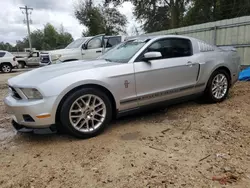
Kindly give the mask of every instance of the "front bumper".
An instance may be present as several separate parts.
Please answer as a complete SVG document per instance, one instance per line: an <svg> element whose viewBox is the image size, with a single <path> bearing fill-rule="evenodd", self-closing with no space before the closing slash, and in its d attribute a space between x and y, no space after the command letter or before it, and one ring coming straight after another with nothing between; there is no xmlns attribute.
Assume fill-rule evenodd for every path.
<svg viewBox="0 0 250 188"><path fill-rule="evenodd" d="M12 67L14 68L18 68L18 61L17 63L16 61L12 63Z"/></svg>
<svg viewBox="0 0 250 188"><path fill-rule="evenodd" d="M13 120L17 123L26 127L35 128L45 128L49 127L53 124L55 124L55 113L57 113L53 111L53 105L55 104L56 98L57 97L48 97L41 100L17 100L11 96L9 94L4 100L4 102L6 106L7 112L13 114ZM25 118L25 115L26 117L28 116L32 118Z"/></svg>
<svg viewBox="0 0 250 188"><path fill-rule="evenodd" d="M51 126L47 128L32 128L26 127L17 123L13 120L12 119L12 123L11 121L13 127L19 132L24 133L28 133L43 134L50 134L57 133L58 131L56 126L54 125Z"/></svg>

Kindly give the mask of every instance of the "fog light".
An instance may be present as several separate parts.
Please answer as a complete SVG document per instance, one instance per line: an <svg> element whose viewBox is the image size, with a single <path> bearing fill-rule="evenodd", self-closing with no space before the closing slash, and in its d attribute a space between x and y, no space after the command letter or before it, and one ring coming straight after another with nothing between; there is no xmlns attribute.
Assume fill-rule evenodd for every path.
<svg viewBox="0 0 250 188"><path fill-rule="evenodd" d="M33 118L29 115L25 114L24 116L23 114L23 118L25 122L35 122Z"/></svg>

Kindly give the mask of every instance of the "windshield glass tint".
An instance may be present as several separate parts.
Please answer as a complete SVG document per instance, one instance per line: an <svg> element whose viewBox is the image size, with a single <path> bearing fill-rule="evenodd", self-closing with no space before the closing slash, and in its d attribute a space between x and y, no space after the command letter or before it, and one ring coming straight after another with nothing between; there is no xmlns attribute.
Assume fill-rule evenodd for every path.
<svg viewBox="0 0 250 188"><path fill-rule="evenodd" d="M78 48L85 42L86 38L82 38L78 39L69 44L65 49L69 49Z"/></svg>
<svg viewBox="0 0 250 188"><path fill-rule="evenodd" d="M141 48L145 45L147 41L143 41L135 40L134 41L130 41L122 43L109 50L103 55L98 59L104 59L108 61L116 62L121 63L127 63Z"/></svg>

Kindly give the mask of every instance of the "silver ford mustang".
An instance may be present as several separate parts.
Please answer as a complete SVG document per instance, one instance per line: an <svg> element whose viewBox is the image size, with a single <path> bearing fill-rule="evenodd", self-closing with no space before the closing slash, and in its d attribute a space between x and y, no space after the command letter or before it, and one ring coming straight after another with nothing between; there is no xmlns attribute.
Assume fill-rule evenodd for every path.
<svg viewBox="0 0 250 188"><path fill-rule="evenodd" d="M76 137L85 138L95 136L103 131L112 118L136 110L153 105L176 101L185 98L202 94L205 98L211 102L221 102L227 97L229 89L237 80L240 67L240 59L234 49L223 49L206 43L197 39L183 36L168 35L164 36L146 36L134 38L120 44L109 50L96 60L90 61L78 61L53 65L37 69L17 76L8 80L9 90L9 94L4 100L8 111L14 114L12 123L16 129L27 128L45 128L55 124L63 128Z"/></svg>

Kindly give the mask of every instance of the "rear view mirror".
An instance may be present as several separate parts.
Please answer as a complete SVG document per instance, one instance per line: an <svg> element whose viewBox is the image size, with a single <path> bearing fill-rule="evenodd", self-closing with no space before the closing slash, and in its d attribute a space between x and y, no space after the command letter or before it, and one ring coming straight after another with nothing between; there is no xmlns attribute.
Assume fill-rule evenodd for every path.
<svg viewBox="0 0 250 188"><path fill-rule="evenodd" d="M144 54L144 58L145 60L149 60L158 59L162 57L162 54L159 52L148 52Z"/></svg>

